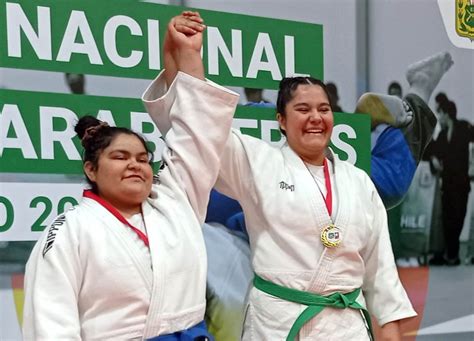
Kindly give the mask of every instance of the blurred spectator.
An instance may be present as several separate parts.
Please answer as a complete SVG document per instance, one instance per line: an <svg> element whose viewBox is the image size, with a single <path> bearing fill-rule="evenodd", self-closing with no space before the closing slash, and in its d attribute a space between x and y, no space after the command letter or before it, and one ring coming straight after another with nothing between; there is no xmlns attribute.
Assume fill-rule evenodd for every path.
<svg viewBox="0 0 474 341"><path fill-rule="evenodd" d="M390 95L396 96L399 98L403 98L403 92L401 86L398 82L394 81L389 84L387 92Z"/></svg>
<svg viewBox="0 0 474 341"><path fill-rule="evenodd" d="M429 145L427 152L431 157L432 169L440 174L442 180L441 193L443 234L445 242L445 249L435 253L429 265L460 265L459 250L459 238L462 230L467 209L468 196L470 191L469 164L469 143L474 141L474 128L469 122L457 119L457 109L455 103L449 100L445 94L441 93L436 96L438 117L441 131L435 140Z"/></svg>
<svg viewBox="0 0 474 341"><path fill-rule="evenodd" d="M248 103L270 103L269 101L264 98L263 97L263 89L249 88L244 88L245 95Z"/></svg>
<svg viewBox="0 0 474 341"><path fill-rule="evenodd" d="M85 76L82 74L69 73L65 73L65 76L66 82L70 90L73 94L85 94Z"/></svg>
<svg viewBox="0 0 474 341"><path fill-rule="evenodd" d="M338 105L339 98L337 86L334 83L330 82L326 84L326 86L329 94L329 98L331 106L334 112L344 112L342 108Z"/></svg>

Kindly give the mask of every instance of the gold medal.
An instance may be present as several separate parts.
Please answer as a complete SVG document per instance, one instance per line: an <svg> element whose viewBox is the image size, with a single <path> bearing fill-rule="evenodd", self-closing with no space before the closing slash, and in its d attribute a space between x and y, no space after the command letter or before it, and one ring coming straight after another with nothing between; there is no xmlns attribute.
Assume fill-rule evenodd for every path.
<svg viewBox="0 0 474 341"><path fill-rule="evenodd" d="M341 236L341 232L335 225L331 224L330 224L321 231L321 240L323 244L324 245L329 248L336 247L340 244L342 235Z"/></svg>

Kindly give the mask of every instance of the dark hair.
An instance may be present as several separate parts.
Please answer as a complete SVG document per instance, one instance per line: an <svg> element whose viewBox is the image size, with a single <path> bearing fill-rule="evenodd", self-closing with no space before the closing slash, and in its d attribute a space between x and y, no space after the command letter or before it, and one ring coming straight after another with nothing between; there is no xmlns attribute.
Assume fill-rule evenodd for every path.
<svg viewBox="0 0 474 341"><path fill-rule="evenodd" d="M336 96L334 97L338 97L338 90L336 84L331 82L327 82L329 83L326 83L326 87L328 91L328 93L333 94Z"/></svg>
<svg viewBox="0 0 474 341"><path fill-rule="evenodd" d="M120 127L114 127L110 126L105 122L101 121L94 117L89 115L87 115L80 118L76 124L74 129L78 136L81 140L81 144L84 148L83 157L83 163L87 162L91 162L94 168L97 169L99 157L103 150L107 148L118 135L123 134L136 136L143 145L146 151L150 156L149 163L153 163L153 154L147 145L145 140L142 136L128 128ZM92 191L97 193L97 185L90 180L86 174L86 178L92 189Z"/></svg>
<svg viewBox="0 0 474 341"><path fill-rule="evenodd" d="M440 105L441 103L448 102L449 100L447 96L444 92L439 92L435 97L435 101Z"/></svg>
<svg viewBox="0 0 474 341"><path fill-rule="evenodd" d="M311 77L303 77L299 76L297 77L288 77L284 78L280 81L276 107L277 113L281 114L282 116L286 116L286 107L287 103L293 99L294 93L299 85L316 85L321 87L325 93L328 99L332 111L332 104L330 100L330 96L327 87L321 80ZM286 132L280 128L281 133L286 136Z"/></svg>
<svg viewBox="0 0 474 341"><path fill-rule="evenodd" d="M396 89L401 91L402 90L401 86L398 82L394 81L390 83L388 87L388 90L392 89Z"/></svg>
<svg viewBox="0 0 474 341"><path fill-rule="evenodd" d="M263 93L263 89L259 88L251 88L245 87L244 90L246 96L249 96L257 94L260 95Z"/></svg>
<svg viewBox="0 0 474 341"><path fill-rule="evenodd" d="M329 83L326 83L326 88L328 92L331 106L333 109L337 107L337 104L339 99L338 90L336 84L331 82L327 82Z"/></svg>
<svg viewBox="0 0 474 341"><path fill-rule="evenodd" d="M65 76L66 82L71 92L75 94L84 94L85 92L85 76L82 74L69 73L65 73Z"/></svg>
<svg viewBox="0 0 474 341"><path fill-rule="evenodd" d="M452 120L455 120L457 116L457 108L454 102L449 100L445 100L447 101L441 101L438 108L448 115Z"/></svg>

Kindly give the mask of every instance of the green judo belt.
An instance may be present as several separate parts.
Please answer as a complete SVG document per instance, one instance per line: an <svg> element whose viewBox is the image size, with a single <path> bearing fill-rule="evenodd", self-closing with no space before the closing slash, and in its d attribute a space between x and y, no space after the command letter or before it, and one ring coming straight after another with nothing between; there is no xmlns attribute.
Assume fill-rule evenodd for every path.
<svg viewBox="0 0 474 341"><path fill-rule="evenodd" d="M307 307L298 317L291 328L286 340L293 341L304 324L314 317L326 307L330 307L342 309L349 308L361 310L365 318L369 334L372 340L374 340L370 316L367 310L356 301L361 289L359 288L349 293L345 294L337 292L327 296L323 296L312 293L289 288L278 285L262 278L255 274L253 283L256 288L270 295L280 298L284 300L306 305Z"/></svg>

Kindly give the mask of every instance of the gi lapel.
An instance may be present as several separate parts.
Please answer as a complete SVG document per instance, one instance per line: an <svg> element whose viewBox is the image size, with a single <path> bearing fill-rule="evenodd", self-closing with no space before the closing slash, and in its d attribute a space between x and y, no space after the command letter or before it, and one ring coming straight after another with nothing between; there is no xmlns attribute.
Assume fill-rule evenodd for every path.
<svg viewBox="0 0 474 341"><path fill-rule="evenodd" d="M97 202L91 199L84 198L84 202L91 207L91 214L95 215L97 219L101 220L103 222L104 226L110 233L112 235L116 237L127 251L133 263L140 274L144 283L146 289L151 293L152 289L152 285L149 274L152 270L148 268L142 260L142 253L135 242L134 243L130 236L130 228L120 222L105 208ZM116 228L122 224L123 228Z"/></svg>

